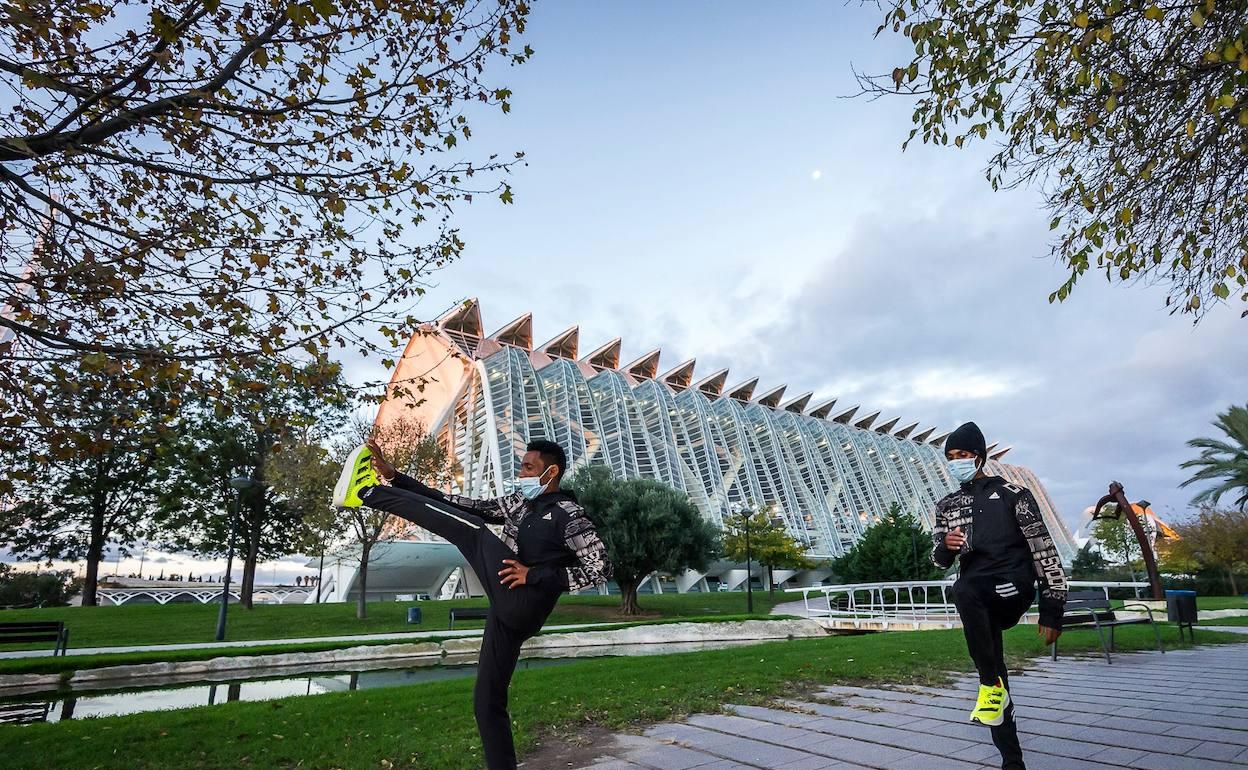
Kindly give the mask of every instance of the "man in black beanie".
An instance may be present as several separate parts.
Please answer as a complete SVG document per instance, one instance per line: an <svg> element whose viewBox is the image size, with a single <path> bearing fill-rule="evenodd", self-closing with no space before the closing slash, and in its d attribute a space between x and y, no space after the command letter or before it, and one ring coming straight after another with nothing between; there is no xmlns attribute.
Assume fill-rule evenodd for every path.
<svg viewBox="0 0 1248 770"><path fill-rule="evenodd" d="M953 587L953 596L980 682L979 697L969 720L991 727L992 740L1002 755L1002 770L1025 770L1014 717L1003 650L1003 631L1015 626L1033 602L1039 580L1039 635L1050 645L1059 637L1067 590L1066 579L1058 553L1031 491L984 472L987 456L985 437L975 423L967 422L950 434L944 448L950 472L961 487L938 502L935 514L932 561L944 569L959 559L959 576Z"/></svg>

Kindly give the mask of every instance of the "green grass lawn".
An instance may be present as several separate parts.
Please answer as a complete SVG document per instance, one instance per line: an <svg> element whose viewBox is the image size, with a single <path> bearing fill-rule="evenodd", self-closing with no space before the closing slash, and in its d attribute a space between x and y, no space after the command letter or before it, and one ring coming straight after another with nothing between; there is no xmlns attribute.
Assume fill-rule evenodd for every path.
<svg viewBox="0 0 1248 770"><path fill-rule="evenodd" d="M367 619L356 619L354 603L310 605L257 605L249 611L233 604L229 612L227 640L283 639L414 631L435 631L448 629L450 607L484 607L488 603L484 598L463 600L369 603ZM64 620L70 629L71 648L212 642L215 631L218 605L172 604L93 607L73 607L0 611L0 622ZM563 596L547 624L553 625L744 614L746 598L741 592L672 594L640 597L643 618L619 616L619 596ZM794 595L778 593L774 601L764 593L754 594L755 614L766 614L776 602L791 601ZM423 618L420 626L406 624L406 609L414 604L423 608ZM482 628L481 621L460 621L456 629ZM21 649L32 645L0 645L0 651Z"/></svg>
<svg viewBox="0 0 1248 770"><path fill-rule="evenodd" d="M410 686L208 707L24 727L0 727L5 768L57 768L61 770L198 770L246 768L373 770L390 767L406 770L479 770L482 760L471 712L471 678ZM834 637L763 644L744 648L653 657L596 659L520 672L513 683L511 707L520 753L531 750L540 735L571 733L590 725L619 729L696 712L716 711L725 703L759 703L776 696L796 694L809 685L839 682L940 682L944 671L971 670L960 630ZM1006 635L1008 655L1016 665L1045 651L1033 627L1018 627ZM1125 626L1117 636L1121 649L1152 648L1152 629ZM1074 631L1062 637L1063 654L1092 650L1097 644L1092 631ZM1243 641L1237 634L1201 633L1201 643ZM1163 627L1168 648L1180 647L1174 627Z"/></svg>

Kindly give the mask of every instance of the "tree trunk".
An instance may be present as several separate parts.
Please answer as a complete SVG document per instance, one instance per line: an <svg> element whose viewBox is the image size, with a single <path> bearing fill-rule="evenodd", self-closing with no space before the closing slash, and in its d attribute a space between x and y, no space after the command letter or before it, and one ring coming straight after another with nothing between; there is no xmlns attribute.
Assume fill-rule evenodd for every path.
<svg viewBox="0 0 1248 770"><path fill-rule="evenodd" d="M769 597L774 599L775 586L774 579L774 569L771 565L767 565L769 593Z"/></svg>
<svg viewBox="0 0 1248 770"><path fill-rule="evenodd" d="M632 579L617 579L617 583L621 590L621 601L620 610L622 615L636 615L641 611L637 601L637 590L639 585L639 581Z"/></svg>
<svg viewBox="0 0 1248 770"><path fill-rule="evenodd" d="M86 561L87 561L82 594L82 606L98 606L98 587L99 567L103 557L104 540L103 527L104 512L98 507L93 511L92 516Z"/></svg>
<svg viewBox="0 0 1248 770"><path fill-rule="evenodd" d="M252 531L250 524L247 531L246 554L244 560L244 569L242 583L240 589L240 604L248 609L253 609L253 597L258 558L259 542L259 531Z"/></svg>
<svg viewBox="0 0 1248 770"><path fill-rule="evenodd" d="M367 602L366 598L367 584L367 572L371 549L370 544L362 544L362 548L360 558L359 575L358 579L359 593L356 611L357 619L365 619L367 616Z"/></svg>
<svg viewBox="0 0 1248 770"><path fill-rule="evenodd" d="M267 446L267 434L261 434L260 460L250 474L256 485L247 490L248 494L240 503L247 502L246 509L250 514L244 518L246 522L247 548L244 563L243 581L240 592L240 602L246 609L252 609L258 562L258 554L266 518L266 492L264 488L263 464Z"/></svg>
<svg viewBox="0 0 1248 770"><path fill-rule="evenodd" d="M1234 571L1234 566L1232 565L1227 567L1227 572L1231 589L1231 596L1239 596Z"/></svg>

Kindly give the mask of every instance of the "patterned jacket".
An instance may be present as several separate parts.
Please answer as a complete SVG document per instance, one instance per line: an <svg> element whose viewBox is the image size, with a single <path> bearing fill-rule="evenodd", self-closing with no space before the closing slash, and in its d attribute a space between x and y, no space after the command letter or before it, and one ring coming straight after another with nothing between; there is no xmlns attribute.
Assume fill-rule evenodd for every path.
<svg viewBox="0 0 1248 770"><path fill-rule="evenodd" d="M500 540L516 554L519 561L529 567L526 584L575 593L607 582L612 576L613 570L604 545L591 521L572 493L561 490L541 495L531 501L518 492L499 497L480 500L441 492L400 473L390 482L395 486L436 498L479 517L489 524L501 525Z"/></svg>
<svg viewBox="0 0 1248 770"><path fill-rule="evenodd" d="M1000 477L990 476L969 481L937 503L934 519L932 561L941 568L949 568L955 559L959 559L962 578L986 573L994 576L1027 575L1040 582L1039 609L1041 625L1060 629L1067 591L1067 581L1057 550L1032 493L1026 488L1009 483ZM969 542L960 553L949 550L944 543L946 533L961 527Z"/></svg>

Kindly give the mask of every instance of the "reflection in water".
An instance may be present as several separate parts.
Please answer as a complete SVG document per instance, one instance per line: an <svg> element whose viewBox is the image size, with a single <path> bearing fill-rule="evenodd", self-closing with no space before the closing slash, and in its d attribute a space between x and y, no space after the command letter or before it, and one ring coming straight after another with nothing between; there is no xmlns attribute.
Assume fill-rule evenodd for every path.
<svg viewBox="0 0 1248 770"><path fill-rule="evenodd" d="M72 695L52 693L22 696L18 698L0 700L0 723L25 724L36 722L56 722L73 718L101 717L242 701L260 701L333 692L363 690L474 676L476 665L459 666L432 666L415 668L359 672L339 672L272 679L246 680L219 684L181 685L132 690ZM520 662L518 670L555 665L572 661L534 659Z"/></svg>

